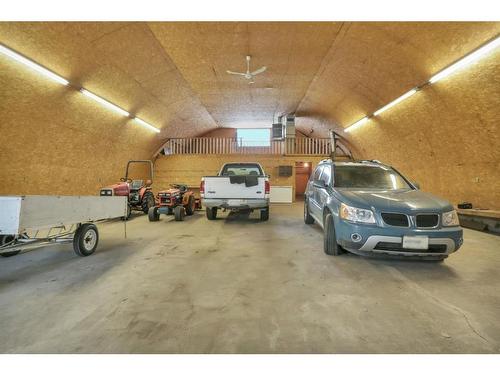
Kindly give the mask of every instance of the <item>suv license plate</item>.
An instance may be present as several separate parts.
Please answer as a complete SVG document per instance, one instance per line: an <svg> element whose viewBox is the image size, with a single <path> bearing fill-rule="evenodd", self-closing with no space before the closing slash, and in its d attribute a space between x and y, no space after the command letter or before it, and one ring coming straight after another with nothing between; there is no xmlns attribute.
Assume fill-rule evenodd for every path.
<svg viewBox="0 0 500 375"><path fill-rule="evenodd" d="M428 249L428 245L429 241L427 236L403 236L403 248L410 249Z"/></svg>

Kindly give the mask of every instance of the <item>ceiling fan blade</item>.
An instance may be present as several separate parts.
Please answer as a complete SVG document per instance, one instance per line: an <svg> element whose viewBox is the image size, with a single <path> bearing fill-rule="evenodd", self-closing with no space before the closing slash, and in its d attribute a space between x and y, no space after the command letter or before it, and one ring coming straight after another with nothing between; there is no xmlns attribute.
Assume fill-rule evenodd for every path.
<svg viewBox="0 0 500 375"><path fill-rule="evenodd" d="M245 75L247 74L239 72L235 72L227 70L226 72L229 74L238 75L246 76Z"/></svg>
<svg viewBox="0 0 500 375"><path fill-rule="evenodd" d="M249 73L253 76L254 76L263 72L266 71L267 67L265 66L263 67L262 67L259 69L251 73Z"/></svg>

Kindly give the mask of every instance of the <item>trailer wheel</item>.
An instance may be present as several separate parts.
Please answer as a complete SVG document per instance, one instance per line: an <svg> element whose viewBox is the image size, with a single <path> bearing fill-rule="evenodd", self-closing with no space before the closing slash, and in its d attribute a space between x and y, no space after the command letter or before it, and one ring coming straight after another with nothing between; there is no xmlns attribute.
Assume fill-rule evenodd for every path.
<svg viewBox="0 0 500 375"><path fill-rule="evenodd" d="M150 191L148 191L144 193L143 199L141 204L142 210L145 214L148 214L149 208L155 206L155 201L153 193Z"/></svg>
<svg viewBox="0 0 500 375"><path fill-rule="evenodd" d="M174 209L175 220L178 221L183 221L186 211L184 207L182 206L176 206Z"/></svg>
<svg viewBox="0 0 500 375"><path fill-rule="evenodd" d="M156 207L151 207L150 209L149 207L148 215L149 221L154 222L159 221L160 213L159 215L158 208Z"/></svg>
<svg viewBox="0 0 500 375"><path fill-rule="evenodd" d="M194 214L195 208L195 200L193 195L190 195L188 199L188 203L186 209L186 215L190 216Z"/></svg>
<svg viewBox="0 0 500 375"><path fill-rule="evenodd" d="M217 207L211 207L213 208L206 207L206 215L208 220L215 220L217 216Z"/></svg>
<svg viewBox="0 0 500 375"><path fill-rule="evenodd" d="M15 240L15 237L12 235L0 235L0 246L6 245L7 244ZM20 253L22 251L20 250L15 250L17 251L13 251L0 253L0 256L4 257L8 257L16 255Z"/></svg>
<svg viewBox="0 0 500 375"><path fill-rule="evenodd" d="M80 256L88 256L92 254L95 250L97 246L99 238L97 227L93 224L86 223L80 226L76 231L73 240L73 248L76 254Z"/></svg>

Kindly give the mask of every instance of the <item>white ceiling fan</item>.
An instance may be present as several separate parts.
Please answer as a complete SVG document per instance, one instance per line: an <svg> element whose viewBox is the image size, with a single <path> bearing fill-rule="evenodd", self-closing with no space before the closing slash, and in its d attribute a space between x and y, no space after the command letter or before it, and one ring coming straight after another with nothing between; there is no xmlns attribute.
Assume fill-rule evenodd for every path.
<svg viewBox="0 0 500 375"><path fill-rule="evenodd" d="M266 71L267 67L265 66L262 67L252 72L250 72L250 64L251 56L247 54L246 59L247 67L247 71L244 73L239 72L235 72L228 70L227 71L228 74L237 75L243 76L245 79L249 80L248 84L253 84L254 82L253 78L257 75Z"/></svg>

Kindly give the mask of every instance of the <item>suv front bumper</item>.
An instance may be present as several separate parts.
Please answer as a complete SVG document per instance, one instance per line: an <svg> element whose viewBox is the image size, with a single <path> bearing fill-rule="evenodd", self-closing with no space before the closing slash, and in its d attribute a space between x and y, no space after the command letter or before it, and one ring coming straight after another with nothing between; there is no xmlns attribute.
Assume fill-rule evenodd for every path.
<svg viewBox="0 0 500 375"><path fill-rule="evenodd" d="M452 227L432 229L401 228L397 227L382 227L374 225L361 225L355 224L339 219L337 224L335 225L337 241L345 250L362 255L384 255L422 257L441 257L446 256L458 250L461 246L463 242L463 230L459 227ZM403 248L403 236L424 236L428 237L429 249L407 249ZM358 241L353 241L352 234L358 234L362 238Z"/></svg>

